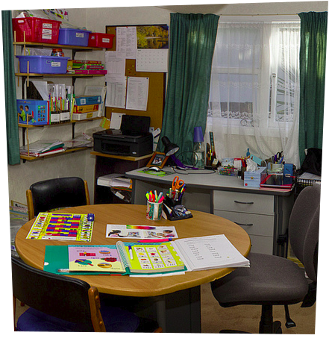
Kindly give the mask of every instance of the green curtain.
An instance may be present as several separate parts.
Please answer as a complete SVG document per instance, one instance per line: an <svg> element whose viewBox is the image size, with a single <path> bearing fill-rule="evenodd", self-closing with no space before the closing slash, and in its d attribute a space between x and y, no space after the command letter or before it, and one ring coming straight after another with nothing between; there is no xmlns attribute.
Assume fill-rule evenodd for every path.
<svg viewBox="0 0 332 347"><path fill-rule="evenodd" d="M302 163L305 157L304 148L322 148L324 105L325 77L326 53L327 29L327 12L309 12L307 13L298 13L301 20L300 64L300 100L299 123L299 141L300 163Z"/></svg>
<svg viewBox="0 0 332 347"><path fill-rule="evenodd" d="M5 103L6 121L7 143L7 156L9 165L19 164L20 162L19 142L18 123L16 105L16 89L15 82L14 59L13 45L12 20L11 11L2 11L2 23L3 45L4 78L5 88Z"/></svg>
<svg viewBox="0 0 332 347"><path fill-rule="evenodd" d="M185 164L192 164L193 141L194 127L201 126L204 134L205 133L210 83L211 67L218 24L219 16L211 14L189 14L171 13L170 18L170 42L168 78L167 89L161 134L160 139L164 136L167 136L171 142L176 143L180 148L177 157ZM158 146L159 151L163 152L164 148L160 140Z"/></svg>

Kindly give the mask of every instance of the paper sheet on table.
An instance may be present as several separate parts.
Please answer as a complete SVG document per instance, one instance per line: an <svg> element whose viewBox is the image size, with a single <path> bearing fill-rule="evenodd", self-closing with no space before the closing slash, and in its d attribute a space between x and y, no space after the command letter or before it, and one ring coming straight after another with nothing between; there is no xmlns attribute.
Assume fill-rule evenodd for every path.
<svg viewBox="0 0 332 347"><path fill-rule="evenodd" d="M145 111L147 110L147 106L149 87L149 78L145 77L128 77L127 84L127 94L126 109L140 110Z"/></svg>

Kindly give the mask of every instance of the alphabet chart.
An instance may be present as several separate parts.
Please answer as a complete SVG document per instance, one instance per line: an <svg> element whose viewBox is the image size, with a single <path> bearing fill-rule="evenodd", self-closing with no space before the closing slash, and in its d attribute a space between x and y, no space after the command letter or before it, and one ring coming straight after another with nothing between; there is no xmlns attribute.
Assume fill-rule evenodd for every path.
<svg viewBox="0 0 332 347"><path fill-rule="evenodd" d="M88 220L88 214L55 213L40 212L38 215L28 234L27 239L44 240L57 240L80 241L84 241L91 242L94 220Z"/></svg>

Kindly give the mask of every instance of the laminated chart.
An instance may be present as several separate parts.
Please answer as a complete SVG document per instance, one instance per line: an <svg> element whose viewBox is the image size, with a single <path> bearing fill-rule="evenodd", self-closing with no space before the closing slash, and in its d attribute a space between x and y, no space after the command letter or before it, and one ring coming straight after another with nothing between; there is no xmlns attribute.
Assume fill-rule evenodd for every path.
<svg viewBox="0 0 332 347"><path fill-rule="evenodd" d="M80 241L84 241L91 242L94 220L88 220L88 214L55 213L40 212L38 215L28 234L27 239L46 240L57 240Z"/></svg>

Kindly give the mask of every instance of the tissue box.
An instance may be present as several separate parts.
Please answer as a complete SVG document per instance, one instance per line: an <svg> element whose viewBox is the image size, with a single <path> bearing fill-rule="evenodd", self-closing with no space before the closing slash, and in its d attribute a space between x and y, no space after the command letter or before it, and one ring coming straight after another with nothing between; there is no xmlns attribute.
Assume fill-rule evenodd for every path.
<svg viewBox="0 0 332 347"><path fill-rule="evenodd" d="M266 169L266 167L260 167L255 171L249 172L251 171L245 171L244 174L244 186L246 187L259 188L260 186L261 181L267 176Z"/></svg>

